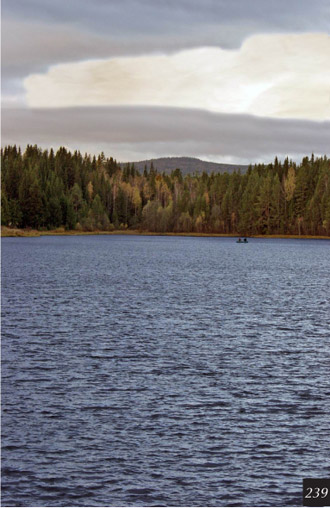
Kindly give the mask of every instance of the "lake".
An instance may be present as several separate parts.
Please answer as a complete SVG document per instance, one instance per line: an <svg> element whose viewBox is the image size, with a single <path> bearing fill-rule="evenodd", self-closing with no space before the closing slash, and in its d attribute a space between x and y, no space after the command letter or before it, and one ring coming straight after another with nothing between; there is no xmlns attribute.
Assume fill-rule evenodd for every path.
<svg viewBox="0 0 330 508"><path fill-rule="evenodd" d="M2 504L8 506L301 506L303 477L329 477L330 387L330 241L309 240L250 239L248 244L239 245L231 238L150 237L121 235L24 238L4 238L2 244Z"/></svg>

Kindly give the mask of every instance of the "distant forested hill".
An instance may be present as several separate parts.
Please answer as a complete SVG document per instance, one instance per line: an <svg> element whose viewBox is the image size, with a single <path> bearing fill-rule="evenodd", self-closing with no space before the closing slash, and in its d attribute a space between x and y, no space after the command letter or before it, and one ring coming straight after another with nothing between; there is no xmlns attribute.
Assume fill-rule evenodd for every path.
<svg viewBox="0 0 330 508"><path fill-rule="evenodd" d="M179 167L183 175L205 172L209 174L213 173L232 173L239 170L243 173L247 172L248 166L246 165L238 165L218 163L204 161L197 158L187 157L161 157L163 158L152 159L134 162L133 163L136 169L142 172L146 166L149 171L152 165L158 172L170 173ZM126 163L120 163L120 167L125 167Z"/></svg>
<svg viewBox="0 0 330 508"><path fill-rule="evenodd" d="M270 234L330 235L330 161L326 156L318 158L304 157L299 165L287 159L281 162L276 157L273 163L250 166L244 174L237 172L189 174L183 175L181 169L176 169L169 174L157 171L152 167L142 170L129 163L122 167L112 158L106 158L103 153L93 157L76 152L72 153L62 147L55 154L53 150L43 150L36 146L28 146L23 153L17 146L7 146L1 152L2 174L2 224L10 227L51 229L61 226L71 229L90 231L128 228L154 232L185 232L235 234L243 235Z"/></svg>

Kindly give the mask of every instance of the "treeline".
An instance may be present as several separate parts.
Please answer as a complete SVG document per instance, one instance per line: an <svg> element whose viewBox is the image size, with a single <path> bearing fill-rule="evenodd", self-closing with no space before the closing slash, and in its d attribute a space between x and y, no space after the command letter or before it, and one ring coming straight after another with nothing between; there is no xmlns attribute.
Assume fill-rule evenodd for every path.
<svg viewBox="0 0 330 508"><path fill-rule="evenodd" d="M139 173L132 164L121 168L113 158L106 158L102 152L97 158L77 152L71 153L62 147L56 153L52 150L42 150L36 146L28 146L23 154L17 146L8 146L1 150L2 174L2 224L9 227L51 229L63 226L67 229L87 230L138 229L155 232L235 233L240 235L275 234L330 235L330 161L326 156L319 158L305 157L299 165L286 159L281 164L276 157L274 163L251 166L244 175L239 172L209 175L205 173L182 176L179 168L170 174L158 173L154 167Z"/></svg>

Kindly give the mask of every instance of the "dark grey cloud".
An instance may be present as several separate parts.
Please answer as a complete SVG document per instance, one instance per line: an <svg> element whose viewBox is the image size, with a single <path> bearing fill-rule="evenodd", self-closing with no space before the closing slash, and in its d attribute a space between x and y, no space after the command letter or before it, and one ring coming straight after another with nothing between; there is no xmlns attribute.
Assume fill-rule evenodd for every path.
<svg viewBox="0 0 330 508"><path fill-rule="evenodd" d="M37 144L45 147L65 145L72 149L95 152L102 150L119 160L142 159L146 156L162 156L181 155L203 157L216 160L230 160L234 162L250 162L273 159L275 155L298 158L311 153L321 155L329 152L330 122L318 122L259 118L247 115L214 114L203 111L171 108L108 107L86 108L40 109L4 109L2 117L2 144L13 143L24 145L28 143Z"/></svg>
<svg viewBox="0 0 330 508"><path fill-rule="evenodd" d="M158 0L56 0L4 0L2 4L3 20L3 77L22 77L56 63L91 58L101 58L119 55L158 52L169 52L181 49L208 45L226 48L237 48L248 35L264 32L285 32L328 31L330 24L329 0Z"/></svg>
<svg viewBox="0 0 330 508"><path fill-rule="evenodd" d="M329 15L329 5L328 0L264 0L70 0L9 0L4 0L2 9L5 16L12 16L23 19L41 20L47 23L65 23L83 26L90 31L116 34L124 32L143 34L145 30L157 34L161 32L175 33L178 28L188 29L193 25L201 25L232 23L249 24L261 30L265 28L300 30L314 30L327 29L325 15Z"/></svg>

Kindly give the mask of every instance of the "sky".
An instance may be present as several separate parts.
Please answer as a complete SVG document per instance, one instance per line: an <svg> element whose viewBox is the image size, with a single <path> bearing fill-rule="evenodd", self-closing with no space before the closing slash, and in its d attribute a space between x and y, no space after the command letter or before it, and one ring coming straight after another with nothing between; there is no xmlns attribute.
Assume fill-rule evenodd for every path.
<svg viewBox="0 0 330 508"><path fill-rule="evenodd" d="M65 146L69 149L96 154L102 151L120 161L134 161L163 156L191 156L211 161L241 164L272 161L276 155L282 159L287 156L298 161L304 156L330 154L330 0L56 0L2 0L2 144L37 144L45 148Z"/></svg>

